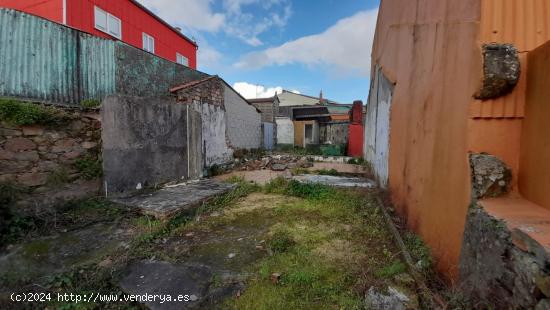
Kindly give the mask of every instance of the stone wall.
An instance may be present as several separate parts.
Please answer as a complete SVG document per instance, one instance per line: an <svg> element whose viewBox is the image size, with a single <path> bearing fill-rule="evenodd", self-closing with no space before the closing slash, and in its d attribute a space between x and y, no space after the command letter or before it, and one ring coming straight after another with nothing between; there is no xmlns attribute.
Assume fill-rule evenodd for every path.
<svg viewBox="0 0 550 310"><path fill-rule="evenodd" d="M60 113L64 113L65 120L63 124L48 126L11 126L4 122L0 123L0 182L11 182L40 191L53 187L60 187L63 183L76 182L80 180L93 178L93 175L86 175L86 171L82 171L82 166L78 167L77 162L84 159L90 164L96 160L101 151L101 124L98 112L91 111L71 110L56 108Z"/></svg>
<svg viewBox="0 0 550 310"><path fill-rule="evenodd" d="M475 205L469 211L464 233L464 239L460 261L460 288L478 309L531 309L540 304L536 309L546 309L550 303L550 282L550 274L548 268L550 262L542 250L537 253L522 250L514 244L510 230L506 227L506 223L491 216L481 206Z"/></svg>

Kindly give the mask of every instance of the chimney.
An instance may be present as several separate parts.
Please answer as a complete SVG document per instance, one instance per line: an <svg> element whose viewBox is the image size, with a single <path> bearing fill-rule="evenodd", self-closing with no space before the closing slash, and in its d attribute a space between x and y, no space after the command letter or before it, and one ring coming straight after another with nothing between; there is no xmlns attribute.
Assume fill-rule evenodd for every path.
<svg viewBox="0 0 550 310"><path fill-rule="evenodd" d="M323 93L321 89L319 97L319 104L323 104L324 100L323 97Z"/></svg>

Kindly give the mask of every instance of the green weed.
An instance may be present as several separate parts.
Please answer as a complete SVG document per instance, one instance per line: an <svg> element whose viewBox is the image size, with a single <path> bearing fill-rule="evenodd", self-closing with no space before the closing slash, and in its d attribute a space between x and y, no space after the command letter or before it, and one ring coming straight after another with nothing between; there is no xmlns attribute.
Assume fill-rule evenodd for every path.
<svg viewBox="0 0 550 310"><path fill-rule="evenodd" d="M407 269L405 265L401 261L397 260L395 260L389 265L385 266L377 271L375 272L375 276L379 277L380 278L389 278L401 273L405 272Z"/></svg>
<svg viewBox="0 0 550 310"><path fill-rule="evenodd" d="M54 126L66 124L69 119L67 114L59 110L39 104L18 101L16 100L0 99L0 120L14 126L35 125Z"/></svg>
<svg viewBox="0 0 550 310"><path fill-rule="evenodd" d="M286 231L277 231L270 237L268 241L268 245L272 252L279 253L285 252L292 247L295 243L295 242L290 234Z"/></svg>
<svg viewBox="0 0 550 310"><path fill-rule="evenodd" d="M81 101L80 105L83 107L88 108L95 108L100 106L102 102L96 99L87 99L85 100Z"/></svg>

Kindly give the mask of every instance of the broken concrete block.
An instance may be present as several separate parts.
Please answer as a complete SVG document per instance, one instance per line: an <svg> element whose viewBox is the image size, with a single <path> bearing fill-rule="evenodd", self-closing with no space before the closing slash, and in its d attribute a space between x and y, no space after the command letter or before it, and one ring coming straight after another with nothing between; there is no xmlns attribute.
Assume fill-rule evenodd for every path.
<svg viewBox="0 0 550 310"><path fill-rule="evenodd" d="M382 293L377 291L373 286L368 291L366 296L365 301L366 306L370 309L378 309L391 310L407 309L406 305L410 300L405 294L396 289L392 287L388 287L387 294Z"/></svg>
<svg viewBox="0 0 550 310"><path fill-rule="evenodd" d="M274 164L271 166L271 170L276 171L283 171L288 167L284 164Z"/></svg>
<svg viewBox="0 0 550 310"><path fill-rule="evenodd" d="M517 50L512 44L493 44L483 44L483 57L484 61L483 68L483 84L474 97L482 100L494 99L507 94L515 87L519 80L520 74L520 63Z"/></svg>
<svg viewBox="0 0 550 310"><path fill-rule="evenodd" d="M508 192L510 182L512 177L510 168L502 161L496 157L488 154L470 154L470 162L472 177L472 194L475 199L479 199L487 197L498 197Z"/></svg>

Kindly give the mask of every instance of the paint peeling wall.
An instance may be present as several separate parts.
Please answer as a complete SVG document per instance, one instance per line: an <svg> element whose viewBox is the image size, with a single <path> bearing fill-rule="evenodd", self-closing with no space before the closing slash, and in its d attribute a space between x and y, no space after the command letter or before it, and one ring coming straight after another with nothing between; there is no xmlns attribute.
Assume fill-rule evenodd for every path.
<svg viewBox="0 0 550 310"><path fill-rule="evenodd" d="M202 151L204 159L204 167L209 167L215 164L218 165L222 165L232 161L233 157L233 151L228 147L226 135L226 113L223 107L205 103L193 103L193 110L199 112L201 116L202 128Z"/></svg>
<svg viewBox="0 0 550 310"><path fill-rule="evenodd" d="M234 90L226 85L224 85L224 102L226 113L228 135L230 146L236 149L250 149L261 148L262 146L261 114L257 111L255 107L249 104Z"/></svg>
<svg viewBox="0 0 550 310"><path fill-rule="evenodd" d="M277 131L276 130L277 137L277 144L294 144L294 126L292 120L289 118L278 117L277 119L276 117Z"/></svg>
<svg viewBox="0 0 550 310"><path fill-rule="evenodd" d="M119 193L154 186L171 181L180 181L190 178L188 161L195 156L200 156L200 153L189 153L187 127L188 106L176 104L173 99L146 98L116 95L107 97L103 102L102 111L103 168L105 186L107 193Z"/></svg>

